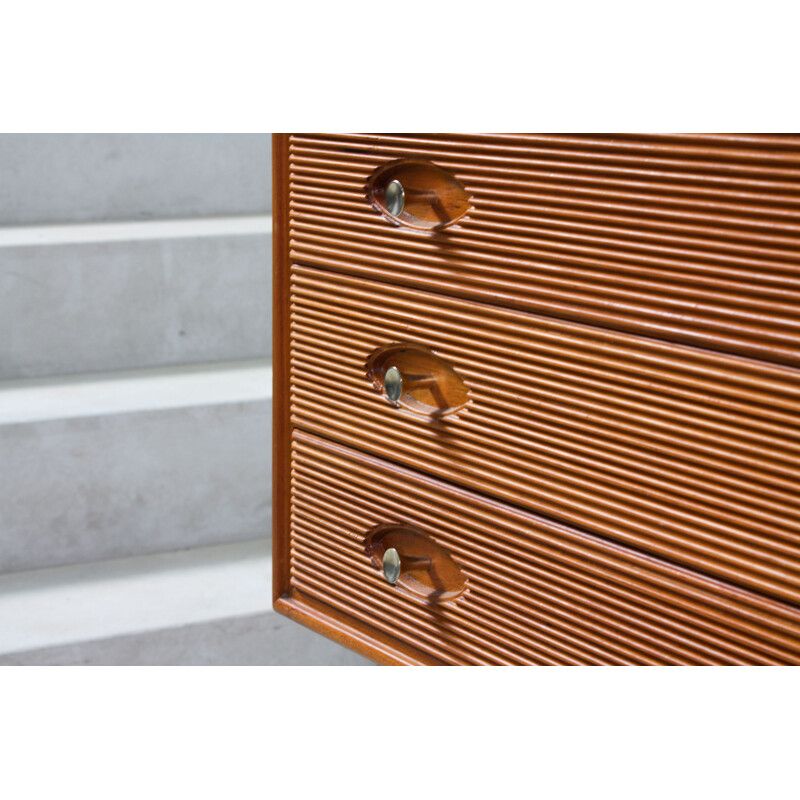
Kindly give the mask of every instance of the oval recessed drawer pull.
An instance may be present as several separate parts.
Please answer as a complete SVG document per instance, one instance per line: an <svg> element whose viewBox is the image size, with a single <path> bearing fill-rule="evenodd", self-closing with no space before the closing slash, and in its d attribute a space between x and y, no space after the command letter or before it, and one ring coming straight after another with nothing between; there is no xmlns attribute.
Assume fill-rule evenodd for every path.
<svg viewBox="0 0 800 800"><path fill-rule="evenodd" d="M446 550L426 533L412 525L391 523L380 523L367 534L365 541L365 552L371 559L374 566L382 571L384 577L388 583L402 587L411 593L431 601L443 601L456 598L463 593L467 585L467 580L460 568Z"/></svg>
<svg viewBox="0 0 800 800"><path fill-rule="evenodd" d="M454 413L464 408L469 403L469 389L451 366L429 348L423 345L407 343L395 343L378 348L370 355L366 364L366 374L371 379L376 390L382 393L390 403L430 418L436 418Z"/></svg>
<svg viewBox="0 0 800 800"><path fill-rule="evenodd" d="M367 197L379 212L396 224L420 230L437 230L453 224L462 219L471 208L470 197L463 185L450 173L430 162L421 160L399 160L381 167L370 177L367 187Z"/></svg>

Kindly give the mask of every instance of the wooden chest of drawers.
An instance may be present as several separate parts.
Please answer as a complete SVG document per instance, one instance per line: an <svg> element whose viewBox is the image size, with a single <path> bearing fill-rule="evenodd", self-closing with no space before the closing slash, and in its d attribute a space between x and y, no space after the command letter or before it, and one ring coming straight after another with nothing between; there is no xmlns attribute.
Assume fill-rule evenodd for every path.
<svg viewBox="0 0 800 800"><path fill-rule="evenodd" d="M799 664L800 649L800 141L781 135L280 135L274 137L275 208L274 576L275 608L384 664Z"/></svg>

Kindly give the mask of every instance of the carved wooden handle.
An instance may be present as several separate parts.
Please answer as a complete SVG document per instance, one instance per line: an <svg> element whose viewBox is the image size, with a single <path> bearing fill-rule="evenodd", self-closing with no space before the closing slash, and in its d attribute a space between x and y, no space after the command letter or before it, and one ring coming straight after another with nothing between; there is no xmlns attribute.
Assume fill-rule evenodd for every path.
<svg viewBox="0 0 800 800"><path fill-rule="evenodd" d="M465 591L467 580L461 569L445 548L426 532L410 524L392 523L381 523L370 530L365 538L365 552L371 559L374 566L382 571L387 581L431 602L454 599Z"/></svg>

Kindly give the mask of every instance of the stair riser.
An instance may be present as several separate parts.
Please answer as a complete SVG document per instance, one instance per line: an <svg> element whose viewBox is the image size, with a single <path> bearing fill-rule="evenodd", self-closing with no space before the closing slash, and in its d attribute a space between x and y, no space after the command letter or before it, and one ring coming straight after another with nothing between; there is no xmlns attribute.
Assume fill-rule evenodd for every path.
<svg viewBox="0 0 800 800"><path fill-rule="evenodd" d="M271 400L261 400L57 420L47 420L4 426L0 432L0 484L3 488L0 509L0 573L86 562L246 540L264 536L271 529Z"/></svg>
<svg viewBox="0 0 800 800"><path fill-rule="evenodd" d="M82 221L151 219L267 213L271 206L270 138L268 134L0 134L0 226Z"/></svg>
<svg viewBox="0 0 800 800"><path fill-rule="evenodd" d="M266 357L271 353L271 235L255 234L7 247L0 248L0 380Z"/></svg>
<svg viewBox="0 0 800 800"><path fill-rule="evenodd" d="M371 666L368 660L272 611L261 614L104 639L0 656L0 665L124 665L128 666L151 665L169 666L173 665L290 666L322 665L329 666Z"/></svg>

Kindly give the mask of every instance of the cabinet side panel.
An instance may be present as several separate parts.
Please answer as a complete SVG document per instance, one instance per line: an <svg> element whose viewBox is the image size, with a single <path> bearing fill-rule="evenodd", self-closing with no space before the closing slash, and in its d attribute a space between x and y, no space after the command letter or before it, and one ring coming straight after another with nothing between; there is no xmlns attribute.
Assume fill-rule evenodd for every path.
<svg viewBox="0 0 800 800"><path fill-rule="evenodd" d="M288 319L289 277L289 230L288 221L289 175L288 164L289 134L273 134L273 386L273 602L284 595L288 589L289 475L291 425L289 402L289 323Z"/></svg>

